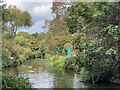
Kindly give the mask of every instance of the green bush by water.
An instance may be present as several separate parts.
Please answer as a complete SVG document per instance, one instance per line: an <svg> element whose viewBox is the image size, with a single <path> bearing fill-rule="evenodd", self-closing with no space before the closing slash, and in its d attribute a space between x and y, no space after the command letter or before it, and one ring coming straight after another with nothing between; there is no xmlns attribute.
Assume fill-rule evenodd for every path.
<svg viewBox="0 0 120 90"><path fill-rule="evenodd" d="M59 56L57 55L47 55L46 53L46 60L48 61L50 61L55 62L53 61L58 60Z"/></svg>
<svg viewBox="0 0 120 90"><path fill-rule="evenodd" d="M86 68L81 68L80 75L80 81L85 82L90 81L91 80L91 76L89 71L86 70Z"/></svg>
<svg viewBox="0 0 120 90"><path fill-rule="evenodd" d="M64 66L65 68L70 70L79 71L81 67L81 63L80 65L79 61L76 57L72 56L71 57L67 57L65 58L65 62Z"/></svg>
<svg viewBox="0 0 120 90"><path fill-rule="evenodd" d="M19 77L12 75L8 76L4 75L2 75L2 87L3 89L10 88L21 88L22 89L27 88L31 88L31 84L32 85L29 81L30 80L20 77Z"/></svg>
<svg viewBox="0 0 120 90"><path fill-rule="evenodd" d="M78 65L79 61L76 57L70 56L71 57L61 56L56 55L50 56L51 55L46 55L46 60L48 61L52 61L53 63L52 67L53 66L56 67L60 67L71 70L78 71L80 70L81 66L79 63Z"/></svg>
<svg viewBox="0 0 120 90"><path fill-rule="evenodd" d="M64 66L65 60L66 57L62 56L59 56L58 59L53 62L53 66L56 67L63 67Z"/></svg>

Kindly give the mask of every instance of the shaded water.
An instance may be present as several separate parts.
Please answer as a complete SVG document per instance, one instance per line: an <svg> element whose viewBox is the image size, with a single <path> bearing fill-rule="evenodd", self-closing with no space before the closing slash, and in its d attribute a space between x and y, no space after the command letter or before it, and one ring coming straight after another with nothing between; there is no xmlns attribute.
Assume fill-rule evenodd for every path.
<svg viewBox="0 0 120 90"><path fill-rule="evenodd" d="M8 74L6 75L10 74L14 74L20 76L29 78L29 81L33 84L32 87L35 88L83 88L100 87L119 87L120 89L120 85L116 84L103 84L95 85L88 83L86 84L82 83L79 81L80 75L76 73L71 71L67 71L60 68L52 67L48 64L50 64L49 62L45 62L45 60L31 60L33 61L28 61L24 64L20 66L16 67L12 67L3 71L3 73Z"/></svg>

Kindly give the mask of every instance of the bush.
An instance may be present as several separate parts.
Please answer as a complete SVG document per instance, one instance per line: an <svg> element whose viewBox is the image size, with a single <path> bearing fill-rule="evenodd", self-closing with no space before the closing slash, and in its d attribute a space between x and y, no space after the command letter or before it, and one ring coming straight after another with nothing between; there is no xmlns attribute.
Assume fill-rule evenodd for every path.
<svg viewBox="0 0 120 90"><path fill-rule="evenodd" d="M109 49L108 51L104 49L106 48L104 47L98 47L100 46L96 43L92 41L94 40L90 40L86 41L86 43L84 47L84 50L79 50L81 51L80 55L79 53L76 60L78 60L81 62L77 64L82 66L80 67L84 67L84 70L82 71L81 80L86 82L87 81L92 81L93 83L104 82L110 82L117 74L120 67L120 63L117 58L117 55L115 53L111 53L109 52L108 54ZM107 51L107 55L106 53Z"/></svg>
<svg viewBox="0 0 120 90"><path fill-rule="evenodd" d="M46 55L46 59L47 61L51 61L54 62L54 61L59 59L59 56L57 55L49 56L51 55Z"/></svg>
<svg viewBox="0 0 120 90"><path fill-rule="evenodd" d="M19 77L12 75L8 76L4 75L2 75L2 87L3 89L8 88L22 88L20 89L25 88L31 88L31 84L28 79L25 79L21 77Z"/></svg>
<svg viewBox="0 0 120 90"><path fill-rule="evenodd" d="M12 60L10 59L5 59L3 60L2 61L2 68L5 68L13 65Z"/></svg>
<svg viewBox="0 0 120 90"><path fill-rule="evenodd" d="M37 58L41 58L42 54L41 52L36 52L35 57Z"/></svg>
<svg viewBox="0 0 120 90"><path fill-rule="evenodd" d="M24 61L25 63L26 57L24 55L20 55L18 59L17 60L21 65Z"/></svg>
<svg viewBox="0 0 120 90"><path fill-rule="evenodd" d="M25 53L25 55L27 60L31 59L35 59L35 52L29 52Z"/></svg>
<svg viewBox="0 0 120 90"><path fill-rule="evenodd" d="M119 66L119 63L116 61L108 59L105 60L99 60L101 61L96 60L90 64L89 63L87 67L87 65L82 68L80 73L81 75L81 81L88 82L86 81L91 81L92 83L105 82L111 82L111 79L112 81L117 74L116 71L118 67L116 66Z"/></svg>
<svg viewBox="0 0 120 90"><path fill-rule="evenodd" d="M71 70L79 71L81 67L80 60L79 61L76 57L70 56L72 57L67 57L65 60L64 68Z"/></svg>
<svg viewBox="0 0 120 90"><path fill-rule="evenodd" d="M9 51L8 53L8 50L4 47L2 47L2 68L6 68L7 67L12 66L12 60L10 59L11 55Z"/></svg>
<svg viewBox="0 0 120 90"><path fill-rule="evenodd" d="M81 68L80 77L80 81L85 82L90 81L91 80L91 76L89 71L86 70L86 68Z"/></svg>
<svg viewBox="0 0 120 90"><path fill-rule="evenodd" d="M54 67L63 67L65 62L65 58L67 57L59 56L57 61L57 59L56 59L53 64Z"/></svg>

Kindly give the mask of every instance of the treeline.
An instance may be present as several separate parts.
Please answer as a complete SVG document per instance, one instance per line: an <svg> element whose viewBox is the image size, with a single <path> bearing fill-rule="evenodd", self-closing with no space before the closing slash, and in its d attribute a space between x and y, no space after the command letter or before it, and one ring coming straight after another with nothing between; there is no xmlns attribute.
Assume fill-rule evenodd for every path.
<svg viewBox="0 0 120 90"><path fill-rule="evenodd" d="M8 43L7 48L5 47L3 47L3 54L2 52L3 56L2 54L3 59L2 64L3 62L3 68L15 65L16 67L16 65L20 65L21 64L27 60L35 59L36 58L45 59L45 51L46 49L45 40L42 39L40 40L33 35L35 34L32 34L32 35L26 32L18 32L16 35L15 40L16 46L14 46L13 41L12 39L9 39L9 42L5 40L9 38L3 38L3 41L4 39L6 43ZM15 62L13 62L14 58L14 55L12 55L16 53L16 49L18 53L18 57L17 57ZM42 34L45 34L43 33L42 33L38 35L40 35L40 38ZM4 36L8 35L8 33L6 34L4 34ZM12 52L14 53L11 53Z"/></svg>
<svg viewBox="0 0 120 90"><path fill-rule="evenodd" d="M18 9L14 6L11 6L7 8L6 5L3 5L2 8L2 60L2 67L5 68L10 66L14 66L19 65L26 61L26 60L38 58L44 59L45 57L45 51L46 47L45 45L45 41L43 37L44 37L44 33L40 33L38 37L36 37L36 34L32 34L32 35L26 32L18 32L17 34L17 29L21 27L29 27L33 25L33 22L31 20L31 15L26 11L24 11L24 12Z"/></svg>
<svg viewBox="0 0 120 90"><path fill-rule="evenodd" d="M56 15L56 17L52 20L50 21L46 21L49 22L45 25L49 27L49 31L47 32L48 40L48 51L50 51L54 56L50 57L48 57L48 60L53 61L53 66L57 66L64 67L68 69L73 69L76 71L80 71L81 76L80 79L85 82L87 81L91 81L92 83L105 82L109 82L115 80L115 79L120 77L120 26L120 2L94 2L90 3L84 2L78 2L72 3L69 5L70 7L64 6L69 3L59 3L55 2L57 3L53 3L53 11ZM55 56L56 50L55 47L58 46L64 51L64 47L68 42L72 44L74 53L77 56L68 57L68 58L60 56Z"/></svg>

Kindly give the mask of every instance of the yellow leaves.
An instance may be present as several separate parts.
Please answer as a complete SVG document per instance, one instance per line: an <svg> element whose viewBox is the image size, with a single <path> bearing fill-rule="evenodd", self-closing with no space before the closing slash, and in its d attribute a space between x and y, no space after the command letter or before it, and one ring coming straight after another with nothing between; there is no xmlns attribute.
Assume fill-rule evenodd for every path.
<svg viewBox="0 0 120 90"><path fill-rule="evenodd" d="M26 32L21 31L16 34L28 34L30 33Z"/></svg>
<svg viewBox="0 0 120 90"><path fill-rule="evenodd" d="M35 51L39 49L39 42L36 38L32 37L29 39L30 43L30 47L32 51Z"/></svg>

